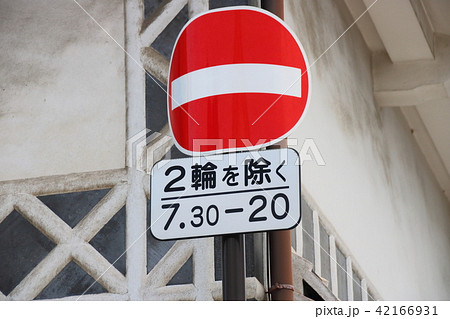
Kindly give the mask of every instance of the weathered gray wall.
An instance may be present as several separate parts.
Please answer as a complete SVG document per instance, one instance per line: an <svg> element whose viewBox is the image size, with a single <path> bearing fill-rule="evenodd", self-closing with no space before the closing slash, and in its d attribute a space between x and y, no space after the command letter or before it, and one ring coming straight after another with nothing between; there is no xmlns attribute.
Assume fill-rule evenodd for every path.
<svg viewBox="0 0 450 319"><path fill-rule="evenodd" d="M125 92L124 51L72 1L34 1L0 1L0 180L7 180L68 173L100 170L124 167L125 147ZM122 0L104 1L83 0L79 3L92 15L121 46L124 42L124 8Z"/></svg>
<svg viewBox="0 0 450 319"><path fill-rule="evenodd" d="M318 166L312 161L307 161L302 168L303 190L323 218L329 221L350 251L354 260L358 263L384 299L391 300L450 299L450 266L450 207L411 134L401 113L394 109L379 108L375 105L372 91L371 56L356 26L347 33L319 59L315 61L342 33L353 21L342 5L342 1L325 0L317 1L303 1L291 0L286 3L286 20L292 27L304 45L312 68L312 96L310 108L301 126L294 134L299 140L300 147L304 138L313 138L325 161L326 166Z"/></svg>

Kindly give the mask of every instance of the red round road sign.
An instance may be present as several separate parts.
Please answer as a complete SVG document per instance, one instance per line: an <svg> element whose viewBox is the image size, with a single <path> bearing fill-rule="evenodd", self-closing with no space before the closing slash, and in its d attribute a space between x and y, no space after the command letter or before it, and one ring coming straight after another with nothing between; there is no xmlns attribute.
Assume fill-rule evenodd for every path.
<svg viewBox="0 0 450 319"><path fill-rule="evenodd" d="M228 7L228 8L209 11L189 21L182 30L176 41L171 58L168 82L168 106L169 122L177 147L185 153L191 154L233 150L254 149L272 144L287 136L299 122L307 106L310 82L307 68L308 64L302 47L294 34L282 20L265 10L249 7Z"/></svg>

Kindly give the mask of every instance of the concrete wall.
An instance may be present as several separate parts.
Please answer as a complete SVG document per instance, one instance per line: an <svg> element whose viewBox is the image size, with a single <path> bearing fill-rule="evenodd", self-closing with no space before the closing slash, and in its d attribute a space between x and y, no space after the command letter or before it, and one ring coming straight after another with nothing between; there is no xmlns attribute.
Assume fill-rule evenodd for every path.
<svg viewBox="0 0 450 319"><path fill-rule="evenodd" d="M417 146L400 111L392 108L379 108L375 105L372 91L371 56L356 26L349 31L316 62L315 61L342 33L353 22L341 1L324 0L318 1L305 1L291 0L286 2L286 21L295 31L307 52L311 67L312 81L312 92L310 109L301 125L292 137L298 138L300 146L304 138L313 138L327 165L319 166L312 161L305 162L302 168L303 190L314 203L322 217L330 222L366 275L385 300L450 300L450 234L450 206Z"/></svg>
<svg viewBox="0 0 450 319"><path fill-rule="evenodd" d="M0 181L41 176L110 169L124 167L125 147L125 88L124 53L116 43L90 19L74 1L36 1L0 1ZM122 0L106 1L78 1L120 44L124 43L124 8Z"/></svg>

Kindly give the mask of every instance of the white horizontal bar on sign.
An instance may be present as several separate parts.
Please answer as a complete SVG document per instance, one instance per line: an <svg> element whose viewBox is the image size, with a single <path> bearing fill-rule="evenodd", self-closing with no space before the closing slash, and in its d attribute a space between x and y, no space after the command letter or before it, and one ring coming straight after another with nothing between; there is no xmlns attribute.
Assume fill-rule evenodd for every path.
<svg viewBox="0 0 450 319"><path fill-rule="evenodd" d="M200 69L186 74L172 81L172 109L191 101L211 96L234 93L266 93L301 97L301 69L284 66L268 64L229 64Z"/></svg>

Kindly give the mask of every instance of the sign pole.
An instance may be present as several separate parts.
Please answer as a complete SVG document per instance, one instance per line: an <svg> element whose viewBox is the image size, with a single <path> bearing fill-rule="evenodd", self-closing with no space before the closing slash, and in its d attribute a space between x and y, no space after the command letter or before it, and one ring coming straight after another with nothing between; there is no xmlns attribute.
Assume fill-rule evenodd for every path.
<svg viewBox="0 0 450 319"><path fill-rule="evenodd" d="M244 244L245 240L243 234L222 235L222 270L223 276L222 281L223 301L245 301L245 246Z"/></svg>
<svg viewBox="0 0 450 319"><path fill-rule="evenodd" d="M283 230L281 231L272 231L268 233L270 246L270 271L271 285L269 292L271 296L271 300L278 301L294 301L294 292L292 266L291 243L291 237L290 230ZM261 0L261 7L273 13L283 20L284 18L284 4L282 0ZM283 140L278 147L285 148L287 147L287 141Z"/></svg>

